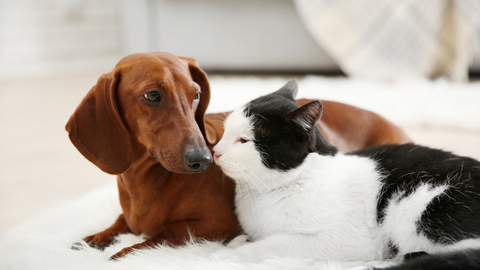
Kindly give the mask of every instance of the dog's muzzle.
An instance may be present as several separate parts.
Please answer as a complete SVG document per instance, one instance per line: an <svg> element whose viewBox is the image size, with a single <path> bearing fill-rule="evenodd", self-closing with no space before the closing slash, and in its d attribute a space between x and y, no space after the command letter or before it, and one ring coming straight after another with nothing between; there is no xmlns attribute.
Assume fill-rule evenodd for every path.
<svg viewBox="0 0 480 270"><path fill-rule="evenodd" d="M210 152L207 148L203 149L196 149L188 150L185 154L184 156L185 162L189 169L193 172L198 172L203 171L207 169L208 165L212 163L212 156Z"/></svg>

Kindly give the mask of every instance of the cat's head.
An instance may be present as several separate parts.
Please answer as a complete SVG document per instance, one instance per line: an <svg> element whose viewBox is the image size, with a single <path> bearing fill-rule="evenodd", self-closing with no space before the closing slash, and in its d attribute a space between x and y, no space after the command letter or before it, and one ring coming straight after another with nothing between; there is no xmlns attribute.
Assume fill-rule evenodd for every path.
<svg viewBox="0 0 480 270"><path fill-rule="evenodd" d="M320 101L314 101L301 107L295 101L298 88L297 80L291 80L278 91L253 100L230 114L225 121L225 132L221 140L214 148L214 157L215 161L227 175L236 180L246 180L257 181L257 178L268 179L275 178L300 166L308 154L314 152L326 155L333 155L338 151L326 141L321 134L317 124L322 114L322 105Z"/></svg>

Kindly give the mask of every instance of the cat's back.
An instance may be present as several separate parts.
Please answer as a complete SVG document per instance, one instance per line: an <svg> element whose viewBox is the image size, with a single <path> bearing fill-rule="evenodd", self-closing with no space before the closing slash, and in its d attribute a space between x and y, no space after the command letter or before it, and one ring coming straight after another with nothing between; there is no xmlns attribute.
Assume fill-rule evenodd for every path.
<svg viewBox="0 0 480 270"><path fill-rule="evenodd" d="M377 222L389 230L392 240L392 245L404 250L416 248L433 252L435 247L432 243L446 245L470 238L480 237L480 219L476 216L480 209L480 162L471 158L458 156L446 151L410 144L404 145L386 145L373 147L353 152L347 155L367 157L377 162L377 169L383 173L382 185L377 204ZM399 228L398 224L408 224L412 226L407 230L405 226ZM417 235L424 235L428 241L422 239ZM407 219L413 222L408 223ZM396 233L400 237L395 237Z"/></svg>
<svg viewBox="0 0 480 270"><path fill-rule="evenodd" d="M480 185L480 162L472 158L460 156L441 150L413 144L406 144L402 145L385 145L375 146L346 154L352 156L366 157L375 161L377 165L378 170L383 172L386 176L383 181L391 186L398 186L406 183L413 188L418 185L428 183L436 186L441 185L457 185L469 181L478 182Z"/></svg>
<svg viewBox="0 0 480 270"><path fill-rule="evenodd" d="M439 172L456 168L459 166L471 167L480 165L480 162L471 158L456 155L449 152L424 146L412 144L404 144L400 145L380 145L363 149L348 153L348 155L367 157L375 160L380 163L381 166L388 170L392 170L396 168L402 168L414 170L421 168Z"/></svg>

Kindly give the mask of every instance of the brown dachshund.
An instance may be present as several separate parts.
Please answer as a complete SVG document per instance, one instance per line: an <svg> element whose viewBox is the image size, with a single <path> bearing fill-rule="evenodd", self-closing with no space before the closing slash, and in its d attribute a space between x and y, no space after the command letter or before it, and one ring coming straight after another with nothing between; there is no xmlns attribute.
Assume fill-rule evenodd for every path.
<svg viewBox="0 0 480 270"><path fill-rule="evenodd" d="M117 175L119 194L123 212L112 226L104 231L84 238L90 246L101 249L110 244L116 235L131 232L137 235L144 234L150 237L144 242L124 249L114 255L112 259L121 257L135 249L166 243L172 245L182 245L192 235L197 238L212 240L232 239L240 233L238 222L233 212L234 185L212 161L211 150L223 133L223 114L205 114L210 98L209 84L206 75L198 66L193 58L176 56L168 53L158 52L129 55L122 59L110 73L102 75L80 104L65 126L71 140L80 153L106 173ZM410 142L409 138L397 127L376 114L340 103L323 101L325 113L319 125L326 139L344 152L379 144ZM309 100L298 100L302 105Z"/></svg>

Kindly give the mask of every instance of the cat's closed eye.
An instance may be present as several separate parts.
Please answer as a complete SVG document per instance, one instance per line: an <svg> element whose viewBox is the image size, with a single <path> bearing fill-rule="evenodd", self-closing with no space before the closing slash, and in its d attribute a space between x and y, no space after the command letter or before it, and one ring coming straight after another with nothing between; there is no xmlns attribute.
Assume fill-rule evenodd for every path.
<svg viewBox="0 0 480 270"><path fill-rule="evenodd" d="M242 142L240 143L245 143L249 141L250 140L248 140L244 138L240 138L238 141Z"/></svg>

